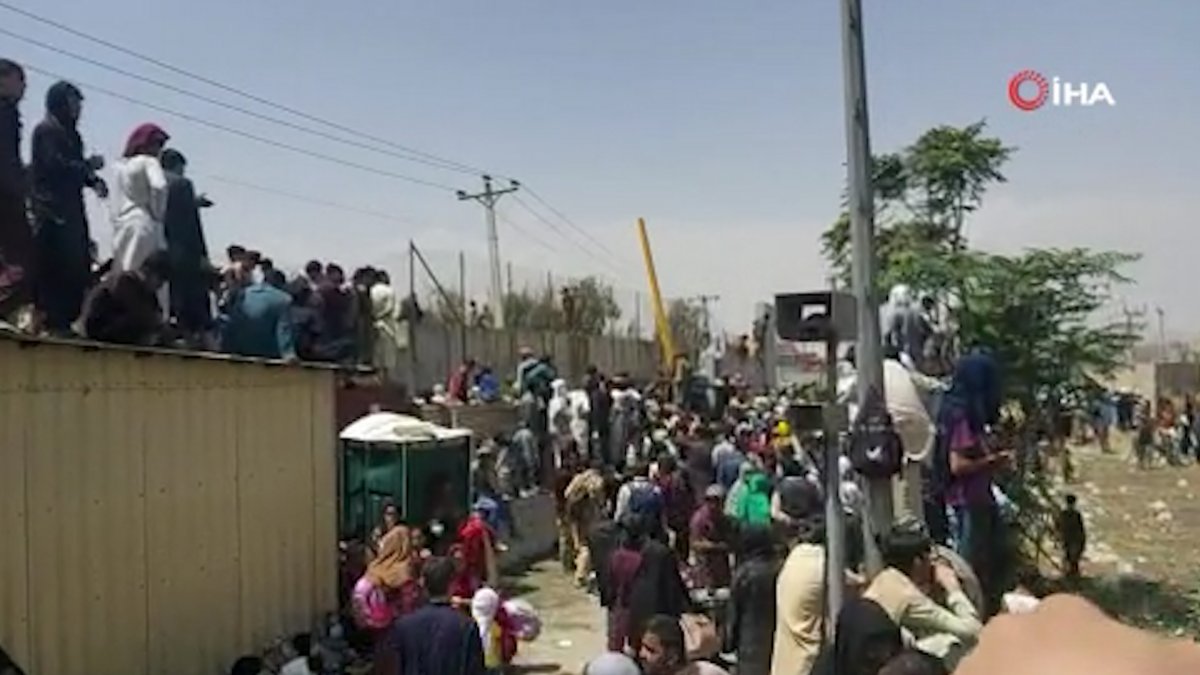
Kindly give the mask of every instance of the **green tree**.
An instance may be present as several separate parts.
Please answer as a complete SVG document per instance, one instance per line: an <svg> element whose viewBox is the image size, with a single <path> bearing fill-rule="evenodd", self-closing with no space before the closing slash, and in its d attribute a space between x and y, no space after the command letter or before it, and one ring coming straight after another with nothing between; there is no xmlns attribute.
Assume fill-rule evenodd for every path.
<svg viewBox="0 0 1200 675"><path fill-rule="evenodd" d="M571 329L576 332L591 335L603 335L614 322L621 319L621 309L616 301L613 288L601 279L590 276L566 286L574 303Z"/></svg>
<svg viewBox="0 0 1200 675"><path fill-rule="evenodd" d="M873 157L873 177L876 214L876 253L880 263L879 285L884 289L894 282L887 276L896 258L939 256L948 251L962 251L967 246L963 232L967 215L979 209L988 186L1007 180L1001 170L1016 149L1005 145L997 138L985 136L986 122L980 121L965 127L939 126L924 133L916 142L899 153ZM849 215L844 211L822 238L823 249L838 276L848 283L850 276L850 246Z"/></svg>
<svg viewBox="0 0 1200 675"><path fill-rule="evenodd" d="M961 127L941 126L931 129L902 151L873 158L879 291L900 283L953 302L952 317L961 345L991 348L1005 369L1010 394L1031 414L1038 394L1085 385L1090 379L1113 371L1135 338L1125 323L1098 323L1094 313L1110 301L1113 287L1129 280L1120 271L1137 257L1126 253L1069 249L1030 250L1012 257L971 250L964 233L967 217L981 207L988 187L1005 180L1002 168L1016 150L987 135L984 121ZM822 237L824 252L838 275L849 280L849 217L844 211Z"/></svg>
<svg viewBox="0 0 1200 675"><path fill-rule="evenodd" d="M711 336L706 325L704 307L698 302L675 298L668 303L667 318L676 352L687 356L692 363L696 362L698 355L711 343Z"/></svg>

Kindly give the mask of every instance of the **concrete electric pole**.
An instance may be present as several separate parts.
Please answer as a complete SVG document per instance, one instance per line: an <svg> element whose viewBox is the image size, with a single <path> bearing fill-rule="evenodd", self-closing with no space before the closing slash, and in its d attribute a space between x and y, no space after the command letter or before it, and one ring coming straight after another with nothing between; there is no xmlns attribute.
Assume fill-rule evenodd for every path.
<svg viewBox="0 0 1200 675"><path fill-rule="evenodd" d="M882 399L884 394L881 339L876 291L876 267L872 162L869 137L869 122L864 60L861 0L841 0L845 111L850 228L852 252L852 288L857 307L857 331L856 360L858 407L862 411L873 393ZM871 576L882 570L883 564L875 537L891 526L893 518L892 479L870 479L866 490L867 504L864 521L864 533L867 570Z"/></svg>
<svg viewBox="0 0 1200 675"><path fill-rule="evenodd" d="M461 190L457 191L457 196L460 201L475 200L484 206L487 220L487 229L489 253L491 303L496 328L504 328L503 292L495 206L501 196L517 191L520 187L519 181L510 180L510 187L497 190L493 188L491 176L483 175L484 190L476 194L469 194Z"/></svg>

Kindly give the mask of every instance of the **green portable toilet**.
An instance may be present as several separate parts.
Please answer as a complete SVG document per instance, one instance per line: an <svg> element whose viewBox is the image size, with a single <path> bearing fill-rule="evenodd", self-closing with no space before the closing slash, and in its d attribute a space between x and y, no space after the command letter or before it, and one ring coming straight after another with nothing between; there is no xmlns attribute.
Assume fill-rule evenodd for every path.
<svg viewBox="0 0 1200 675"><path fill-rule="evenodd" d="M380 514L383 502L389 498L397 505L403 518L412 525L421 526L428 520L436 492L444 491L455 507L465 513L470 503L471 430L445 428L417 418L390 412L374 412L359 419L344 428L339 435L341 444L339 467L339 520L342 540L365 540Z"/></svg>

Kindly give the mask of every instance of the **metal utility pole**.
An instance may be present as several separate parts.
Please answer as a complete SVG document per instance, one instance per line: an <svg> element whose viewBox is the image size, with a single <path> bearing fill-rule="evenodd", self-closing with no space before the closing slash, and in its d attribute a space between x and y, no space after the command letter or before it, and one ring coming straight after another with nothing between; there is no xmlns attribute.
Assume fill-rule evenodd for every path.
<svg viewBox="0 0 1200 675"><path fill-rule="evenodd" d="M510 187L497 190L493 188L491 176L483 175L484 188L482 192L475 194L469 194L461 190L457 191L457 196L460 201L475 200L484 206L487 220L487 228L491 285L490 291L492 307L496 328L504 328L503 296L500 259L495 210L495 206L501 196L517 191L520 187L519 181L510 180Z"/></svg>
<svg viewBox="0 0 1200 675"><path fill-rule="evenodd" d="M841 0L847 163L849 190L849 209L852 255L852 289L856 300L858 321L856 359L858 404L861 410L874 391L882 399L884 392L880 327L875 288L876 267L873 188L866 81L865 76L861 0ZM874 575L882 570L883 563L876 541L876 534L885 531L893 522L892 479L869 480L863 530L868 574Z"/></svg>

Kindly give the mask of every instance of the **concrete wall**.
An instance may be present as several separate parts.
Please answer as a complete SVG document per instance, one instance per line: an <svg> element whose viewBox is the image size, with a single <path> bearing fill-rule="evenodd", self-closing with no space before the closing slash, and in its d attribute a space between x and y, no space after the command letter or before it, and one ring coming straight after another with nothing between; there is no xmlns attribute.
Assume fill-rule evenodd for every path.
<svg viewBox="0 0 1200 675"><path fill-rule="evenodd" d="M606 373L626 372L636 379L649 379L654 377L658 367L657 351L654 342L609 336L592 336L530 331L488 330L469 328L466 332L466 354L480 363L490 365L504 381L515 377L519 348L528 346L538 353L551 354L561 376L575 382L582 378L588 365L595 365ZM427 390L437 383L445 383L453 370L463 360L462 331L459 326L442 324L430 318L416 325L415 346L417 360L416 391ZM397 379L407 380L408 356L403 353L398 360L399 365Z"/></svg>
<svg viewBox="0 0 1200 675"><path fill-rule="evenodd" d="M555 548L558 538L554 497L546 494L537 494L532 496L513 500L510 504L513 518L518 528L519 536L508 542L509 549L501 555L498 562L502 570L511 572L520 569L523 565L551 553Z"/></svg>
<svg viewBox="0 0 1200 675"><path fill-rule="evenodd" d="M158 673L201 675L226 672L236 656L260 649L268 640L310 627L317 615L337 608L334 372L327 370L245 362L227 358L26 340L0 332L0 643L27 672L42 675L136 675Z"/></svg>

